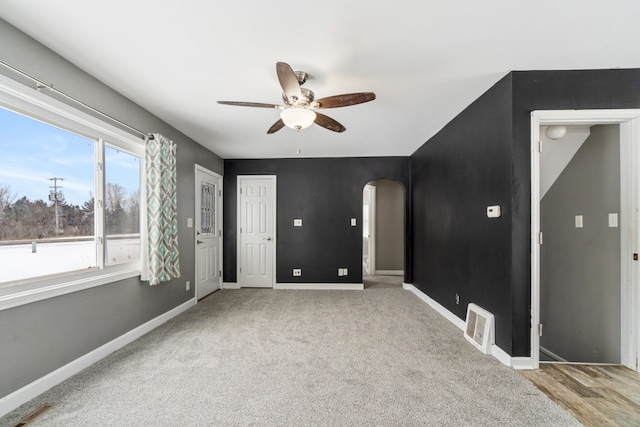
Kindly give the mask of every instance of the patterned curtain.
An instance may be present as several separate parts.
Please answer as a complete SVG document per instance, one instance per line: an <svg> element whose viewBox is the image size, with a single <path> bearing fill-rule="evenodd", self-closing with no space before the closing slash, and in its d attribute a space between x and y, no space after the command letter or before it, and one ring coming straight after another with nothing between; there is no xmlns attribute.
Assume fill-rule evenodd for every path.
<svg viewBox="0 0 640 427"><path fill-rule="evenodd" d="M178 240L177 201L176 145L169 139L159 134L154 134L146 139L145 166L147 201L148 257L148 271L142 276L142 280L148 280L150 285L156 285L160 283L180 276Z"/></svg>

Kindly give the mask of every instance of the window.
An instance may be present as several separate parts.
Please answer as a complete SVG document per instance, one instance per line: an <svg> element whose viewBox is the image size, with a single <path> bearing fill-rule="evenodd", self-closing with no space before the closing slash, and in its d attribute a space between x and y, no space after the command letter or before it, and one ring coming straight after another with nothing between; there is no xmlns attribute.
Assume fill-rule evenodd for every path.
<svg viewBox="0 0 640 427"><path fill-rule="evenodd" d="M4 296L19 292L47 289L55 285L56 290L66 283L87 287L119 279L124 273L127 277L140 274L141 261L144 202L141 197L141 166L144 154L142 141L117 128L0 75L0 303ZM95 280L109 275L109 280Z"/></svg>
<svg viewBox="0 0 640 427"><path fill-rule="evenodd" d="M138 260L141 254L140 235L140 158L108 145L105 148L105 207L104 211L106 243L105 250L105 263L109 265Z"/></svg>
<svg viewBox="0 0 640 427"><path fill-rule="evenodd" d="M212 184L202 181L201 186L201 199L200 228L200 232L205 235L209 235L215 237L217 227L216 220L216 188L215 184Z"/></svg>

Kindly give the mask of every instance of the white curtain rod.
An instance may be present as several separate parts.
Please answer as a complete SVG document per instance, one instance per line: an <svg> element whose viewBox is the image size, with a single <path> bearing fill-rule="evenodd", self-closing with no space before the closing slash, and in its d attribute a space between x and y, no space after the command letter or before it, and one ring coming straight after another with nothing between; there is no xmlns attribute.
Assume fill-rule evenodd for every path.
<svg viewBox="0 0 640 427"><path fill-rule="evenodd" d="M36 83L36 91L45 88L54 92L71 101L80 105L85 108L106 118L132 131L137 134L143 139L148 138L153 139L153 135L150 133L145 133L101 111L54 87L54 84L48 84L25 72L1 60L0 61L0 65L1 65L20 75L29 79Z"/></svg>

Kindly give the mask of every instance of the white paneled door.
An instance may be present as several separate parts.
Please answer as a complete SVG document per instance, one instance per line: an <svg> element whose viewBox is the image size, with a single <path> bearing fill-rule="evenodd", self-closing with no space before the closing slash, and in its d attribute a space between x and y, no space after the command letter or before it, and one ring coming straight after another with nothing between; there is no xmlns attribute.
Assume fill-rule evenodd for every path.
<svg viewBox="0 0 640 427"><path fill-rule="evenodd" d="M196 166L196 216L195 220L196 246L196 298L200 299L219 289L221 284L222 239L221 235L222 225L221 220L222 180L220 176L197 165Z"/></svg>
<svg viewBox="0 0 640 427"><path fill-rule="evenodd" d="M275 281L275 226L276 176L238 176L238 185L238 286L243 287L258 287L273 288Z"/></svg>

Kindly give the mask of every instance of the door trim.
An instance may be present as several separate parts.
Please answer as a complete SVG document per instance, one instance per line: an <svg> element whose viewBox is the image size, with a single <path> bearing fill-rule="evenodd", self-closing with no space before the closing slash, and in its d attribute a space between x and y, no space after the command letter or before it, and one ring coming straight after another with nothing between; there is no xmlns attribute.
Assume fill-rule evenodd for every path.
<svg viewBox="0 0 640 427"><path fill-rule="evenodd" d="M538 328L540 321L540 246L539 242L540 228L540 157L539 149L540 126L558 124L620 124L621 171L621 200L620 223L621 249L621 363L631 369L639 371L638 358L640 354L640 310L640 262L632 261L631 254L637 253L640 240L640 229L637 216L640 205L640 135L640 109L622 109L620 110L562 110L532 111L531 116L531 307L531 358L531 369L539 368L539 341Z"/></svg>
<svg viewBox="0 0 640 427"><path fill-rule="evenodd" d="M194 209L198 199L201 189L197 178L198 176L198 171L214 176L218 180L220 193L217 204L216 221L218 225L218 230L224 230L223 223L223 176L196 163L194 166L194 194L195 198L194 202ZM195 222L198 216L197 212L194 210L193 226L194 246L194 296L197 302L198 270L197 242L198 240L197 232L198 226ZM218 250L218 264L222 271L223 261L223 236L221 232L219 235ZM223 282L222 279L222 274L219 273L219 289L222 289Z"/></svg>
<svg viewBox="0 0 640 427"><path fill-rule="evenodd" d="M368 188L369 192L368 217L367 229L368 235L368 240L369 274L372 276L376 274L375 264L376 256L376 205L376 186L367 183L363 189L363 191ZM364 221L362 221L363 225Z"/></svg>
<svg viewBox="0 0 640 427"><path fill-rule="evenodd" d="M272 224L274 232L273 242L272 279L271 288L274 288L277 281L276 279L277 237L277 175L238 175L236 184L236 199L237 203L236 212L236 266L236 282L238 287L243 286L240 282L240 270L242 257L241 250L241 235L240 231L241 221L241 181L244 179L249 179L253 180L258 179L271 180L273 184L273 222Z"/></svg>

